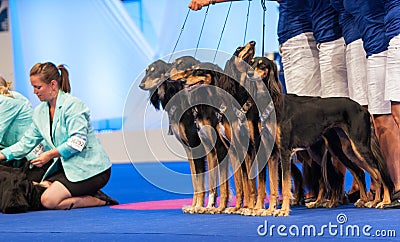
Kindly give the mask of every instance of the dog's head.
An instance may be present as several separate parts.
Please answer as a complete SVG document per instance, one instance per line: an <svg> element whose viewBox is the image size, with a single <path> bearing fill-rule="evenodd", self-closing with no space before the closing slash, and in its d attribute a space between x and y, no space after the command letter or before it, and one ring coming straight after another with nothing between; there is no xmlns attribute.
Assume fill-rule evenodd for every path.
<svg viewBox="0 0 400 242"><path fill-rule="evenodd" d="M238 46L233 55L228 61L226 65L225 71L228 71L230 75L234 75L235 78L238 72L242 73L246 72L248 68L248 64L251 60L253 57L255 53L255 47L256 43L255 41L251 41L244 46Z"/></svg>
<svg viewBox="0 0 400 242"><path fill-rule="evenodd" d="M159 85L164 81L166 80L166 73L169 71L171 64L167 63L162 60L158 60L150 64L146 69L146 73L139 86L142 90L150 90L155 88Z"/></svg>
<svg viewBox="0 0 400 242"><path fill-rule="evenodd" d="M249 63L252 68L248 70L247 75L248 79L252 81L256 81L259 80L263 81L265 85L271 93L272 90L273 91L277 91L282 94L282 87L278 77L277 68L275 62L265 57L255 57Z"/></svg>
<svg viewBox="0 0 400 242"><path fill-rule="evenodd" d="M176 59L175 59L170 68L167 75L170 80L173 81L180 81L185 78L186 75L192 70L193 66L194 66L200 63L198 60L191 56L183 56Z"/></svg>
<svg viewBox="0 0 400 242"><path fill-rule="evenodd" d="M191 71L187 73L187 74L184 79L185 88L189 91L192 90L197 87L205 85L215 85L216 81L220 76L223 71L220 67L212 63L206 62L202 62L192 67Z"/></svg>
<svg viewBox="0 0 400 242"><path fill-rule="evenodd" d="M257 83L257 90L265 89L265 86L268 90L269 94L272 99L274 103L275 109L277 116L280 115L280 111L283 104L282 93L282 85L278 77L277 68L275 62L265 57L254 57L250 62L251 67L247 73L247 77L249 80Z"/></svg>

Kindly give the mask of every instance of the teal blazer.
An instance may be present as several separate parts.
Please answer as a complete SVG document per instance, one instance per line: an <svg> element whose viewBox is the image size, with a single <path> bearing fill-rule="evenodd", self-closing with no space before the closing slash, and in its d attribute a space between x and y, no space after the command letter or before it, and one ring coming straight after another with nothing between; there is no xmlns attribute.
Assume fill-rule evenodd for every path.
<svg viewBox="0 0 400 242"><path fill-rule="evenodd" d="M28 130L20 141L12 146L1 151L7 158L7 160L23 157L44 140L51 150L56 148L61 156L60 160L64 170L65 174L69 181L74 182L85 180L98 174L106 170L112 166L108 156L93 131L90 121L90 112L87 106L80 100L74 96L66 93L60 90L56 102L56 108L53 119L52 125L50 125L49 107L47 102L43 102L35 108L33 115L33 122ZM60 168L58 162L54 162L48 169L44 175L43 180L56 172Z"/></svg>
<svg viewBox="0 0 400 242"><path fill-rule="evenodd" d="M18 93L12 92L15 98L0 95L0 149L6 148L18 142L23 135L32 123L32 118L33 110L28 100ZM17 94L18 98L15 97Z"/></svg>

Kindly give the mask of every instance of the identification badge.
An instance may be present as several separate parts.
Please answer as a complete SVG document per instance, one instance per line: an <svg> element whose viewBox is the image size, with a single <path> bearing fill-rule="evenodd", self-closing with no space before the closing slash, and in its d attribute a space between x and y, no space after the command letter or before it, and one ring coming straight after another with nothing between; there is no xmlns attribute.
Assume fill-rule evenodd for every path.
<svg viewBox="0 0 400 242"><path fill-rule="evenodd" d="M45 146L41 143L35 147L32 152L36 157L37 157L44 152L45 147L43 147Z"/></svg>
<svg viewBox="0 0 400 242"><path fill-rule="evenodd" d="M85 147L86 145L86 138L76 136L72 136L72 137L68 139L67 144L68 145L73 148L81 152Z"/></svg>

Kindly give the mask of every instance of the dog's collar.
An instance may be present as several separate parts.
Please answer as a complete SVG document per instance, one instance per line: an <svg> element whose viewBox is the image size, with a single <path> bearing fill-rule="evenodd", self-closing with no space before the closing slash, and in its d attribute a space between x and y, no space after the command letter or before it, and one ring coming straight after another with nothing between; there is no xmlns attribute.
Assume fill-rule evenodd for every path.
<svg viewBox="0 0 400 242"><path fill-rule="evenodd" d="M270 102L265 109L261 114L260 116L260 120L263 128L266 125L264 125L267 120L274 110L274 104L272 100Z"/></svg>
<svg viewBox="0 0 400 242"><path fill-rule="evenodd" d="M243 105L240 109L235 108L234 104L233 107L233 108L235 111L236 116L238 117L241 122L244 122L246 119L246 115L248 111L249 111L253 104L253 101L250 99L248 99Z"/></svg>

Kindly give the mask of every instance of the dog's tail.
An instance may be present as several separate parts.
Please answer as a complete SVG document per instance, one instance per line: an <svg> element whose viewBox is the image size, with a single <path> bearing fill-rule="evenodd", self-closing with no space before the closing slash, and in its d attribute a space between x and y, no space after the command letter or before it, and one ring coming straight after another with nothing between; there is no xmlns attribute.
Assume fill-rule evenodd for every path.
<svg viewBox="0 0 400 242"><path fill-rule="evenodd" d="M381 175L383 183L388 187L390 193L392 193L393 190L394 192L394 185L392 179L391 179L389 174L387 164L386 166L385 160L382 154L378 140L378 139L375 132L375 126L374 121L372 115L370 115L370 119L371 127L370 131L371 133L371 140L370 144L373 155L376 160L377 167Z"/></svg>

